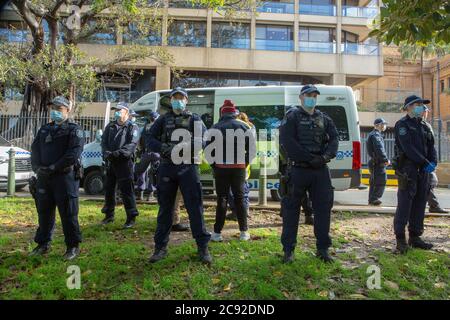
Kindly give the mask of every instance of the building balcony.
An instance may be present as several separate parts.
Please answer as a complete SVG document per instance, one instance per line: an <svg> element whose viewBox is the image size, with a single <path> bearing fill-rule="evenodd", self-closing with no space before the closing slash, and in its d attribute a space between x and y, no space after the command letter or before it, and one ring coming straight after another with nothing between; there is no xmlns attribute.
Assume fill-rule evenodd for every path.
<svg viewBox="0 0 450 320"><path fill-rule="evenodd" d="M256 46L256 50L260 50L279 51L293 51L294 49L294 43L293 41L283 40L274 40L260 39L256 39L255 42Z"/></svg>
<svg viewBox="0 0 450 320"><path fill-rule="evenodd" d="M379 11L379 7L365 7L347 6L343 6L342 9L342 16L347 17L365 18L369 19L370 18L374 18L378 15Z"/></svg>
<svg viewBox="0 0 450 320"><path fill-rule="evenodd" d="M336 53L336 44L331 42L325 42L305 41L300 41L299 44L299 51L302 52L307 52L326 53Z"/></svg>
<svg viewBox="0 0 450 320"><path fill-rule="evenodd" d="M294 8L295 4L292 2L293 3L283 2L273 2L267 1L269 2L263 2L257 9L258 12L273 13L281 13L292 14L295 12Z"/></svg>
<svg viewBox="0 0 450 320"><path fill-rule="evenodd" d="M300 14L310 15L331 16L336 16L336 6L334 5L325 5L305 4L300 4L299 11Z"/></svg>
<svg viewBox="0 0 450 320"><path fill-rule="evenodd" d="M348 43L344 43L342 44L341 45L341 52L345 54L358 55L373 55L377 56L380 54L380 50L379 45L375 44L368 44Z"/></svg>

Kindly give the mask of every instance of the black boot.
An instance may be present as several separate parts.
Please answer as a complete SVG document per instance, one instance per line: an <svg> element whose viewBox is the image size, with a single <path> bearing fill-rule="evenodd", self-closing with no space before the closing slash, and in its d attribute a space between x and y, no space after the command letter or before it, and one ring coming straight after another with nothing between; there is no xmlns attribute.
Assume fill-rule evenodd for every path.
<svg viewBox="0 0 450 320"><path fill-rule="evenodd" d="M288 263L292 263L294 260L294 251L292 250L293 251L284 252L283 261L283 263L288 264Z"/></svg>
<svg viewBox="0 0 450 320"><path fill-rule="evenodd" d="M211 264L212 262L212 257L209 252L208 248L207 247L205 248L198 248L198 251L199 257L202 263L207 264Z"/></svg>
<svg viewBox="0 0 450 320"><path fill-rule="evenodd" d="M371 201L370 200L369 205L371 205L378 206L382 204L382 201L378 199L377 200Z"/></svg>
<svg viewBox="0 0 450 320"><path fill-rule="evenodd" d="M396 247L397 251L401 254L406 254L409 248L405 238L401 237L396 239L397 242Z"/></svg>
<svg viewBox="0 0 450 320"><path fill-rule="evenodd" d="M114 221L114 215L106 215L104 219L101 222L102 225L107 225L105 224L113 223Z"/></svg>
<svg viewBox="0 0 450 320"><path fill-rule="evenodd" d="M150 263L154 263L159 261L163 259L167 256L168 253L167 248L163 248L161 249L155 249L154 253L153 254L150 258L149 261Z"/></svg>
<svg viewBox="0 0 450 320"><path fill-rule="evenodd" d="M332 257L329 254L329 253L328 249L318 249L316 253L316 257L323 261L323 262L328 263L332 263L334 261Z"/></svg>
<svg viewBox="0 0 450 320"><path fill-rule="evenodd" d="M133 227L135 224L135 219L137 218L133 217L128 217L123 227L124 229L128 229Z"/></svg>
<svg viewBox="0 0 450 320"><path fill-rule="evenodd" d="M308 225L314 225L314 219L312 215L308 215L306 216L305 217L305 224Z"/></svg>
<svg viewBox="0 0 450 320"><path fill-rule="evenodd" d="M75 259L79 254L80 253L80 249L77 247L68 247L64 255L63 256L64 259L68 261Z"/></svg>
<svg viewBox="0 0 450 320"><path fill-rule="evenodd" d="M409 245L414 248L417 248L425 250L430 250L433 246L433 244L425 242L418 236L410 236L408 242Z"/></svg>
<svg viewBox="0 0 450 320"><path fill-rule="evenodd" d="M40 244L36 247L30 252L29 256L38 256L46 254L50 251L51 247L50 243L46 243L44 244Z"/></svg>
<svg viewBox="0 0 450 320"><path fill-rule="evenodd" d="M233 210L233 212L227 215L226 216L226 220L230 220L237 221L237 216L235 212Z"/></svg>
<svg viewBox="0 0 450 320"><path fill-rule="evenodd" d="M438 206L436 207L429 207L429 212L432 213L439 213L446 214L450 212L448 211L447 211Z"/></svg>
<svg viewBox="0 0 450 320"><path fill-rule="evenodd" d="M172 225L172 231L178 232L182 232L189 231L189 226L187 224L177 223L179 224Z"/></svg>

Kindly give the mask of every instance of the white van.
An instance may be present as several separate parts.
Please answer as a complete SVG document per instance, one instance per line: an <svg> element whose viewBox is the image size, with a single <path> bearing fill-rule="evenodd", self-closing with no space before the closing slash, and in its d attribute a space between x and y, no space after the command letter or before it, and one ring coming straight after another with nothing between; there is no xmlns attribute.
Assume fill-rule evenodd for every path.
<svg viewBox="0 0 450 320"><path fill-rule="evenodd" d="M28 151L17 147L13 147L7 140L0 136L0 190L6 190L7 188L8 175L9 157L9 151L12 147L15 150L15 184L16 190L21 190L27 185L29 180L33 174L31 166L31 153Z"/></svg>
<svg viewBox="0 0 450 320"><path fill-rule="evenodd" d="M188 109L201 116L208 128L219 120L219 110L225 99L232 99L241 112L245 112L258 131L262 129L272 130L278 128L288 106L300 104L298 99L301 86L259 86L253 87L196 88L187 90L189 94L189 100ZM333 186L338 190L344 190L359 187L361 176L361 150L359 124L356 102L351 88L346 86L338 86L316 85L321 93L318 97L317 108L326 113L333 119L337 127L339 135L339 150L336 158L331 161L330 166ZM161 96L168 94L170 90L162 90L149 93L140 98L131 106L138 114L143 115L152 111L157 111L158 102ZM204 189L214 189L214 181L208 166L201 165L201 177ZM279 173L268 175L267 188L271 190L272 197L278 200ZM258 189L259 168L256 159L251 166L251 174L248 182L251 189ZM271 145L267 156L279 161L278 145ZM207 119L213 119L208 123Z"/></svg>

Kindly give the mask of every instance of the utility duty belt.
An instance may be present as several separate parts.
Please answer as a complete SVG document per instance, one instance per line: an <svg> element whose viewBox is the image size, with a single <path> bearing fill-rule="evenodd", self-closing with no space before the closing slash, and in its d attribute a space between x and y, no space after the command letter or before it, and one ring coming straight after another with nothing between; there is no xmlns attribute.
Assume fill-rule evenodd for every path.
<svg viewBox="0 0 450 320"><path fill-rule="evenodd" d="M291 167L295 167L308 168L312 168L312 166L307 162L303 162L299 161L289 160L288 163Z"/></svg>

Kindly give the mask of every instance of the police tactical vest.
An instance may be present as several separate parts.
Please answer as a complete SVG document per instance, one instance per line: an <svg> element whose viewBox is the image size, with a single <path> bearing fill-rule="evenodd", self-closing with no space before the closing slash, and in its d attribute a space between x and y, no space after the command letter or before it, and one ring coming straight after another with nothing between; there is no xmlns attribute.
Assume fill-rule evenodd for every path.
<svg viewBox="0 0 450 320"><path fill-rule="evenodd" d="M191 131L190 125L192 116L192 113L188 111L184 111L179 115L177 115L172 112L166 114L166 121L164 126L162 135L161 140L162 143L170 143L172 142L171 138L173 133L176 129L185 129Z"/></svg>
<svg viewBox="0 0 450 320"><path fill-rule="evenodd" d="M296 115L298 127L298 142L308 151L313 154L321 154L324 147L327 142L327 136L325 126L325 121L323 113L319 112L315 112L313 115L308 115L302 112L296 112Z"/></svg>

